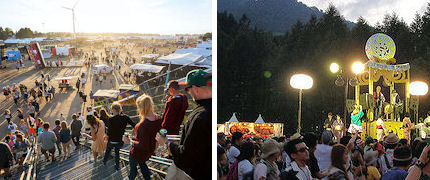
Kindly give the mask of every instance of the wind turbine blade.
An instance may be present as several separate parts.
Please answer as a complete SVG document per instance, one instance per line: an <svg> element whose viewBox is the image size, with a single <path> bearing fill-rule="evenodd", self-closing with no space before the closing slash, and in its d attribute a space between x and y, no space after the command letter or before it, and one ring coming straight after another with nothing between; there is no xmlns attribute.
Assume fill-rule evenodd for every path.
<svg viewBox="0 0 430 180"><path fill-rule="evenodd" d="M70 8L62 6L62 8L70 10L73 10Z"/></svg>
<svg viewBox="0 0 430 180"><path fill-rule="evenodd" d="M72 9L74 9L78 3L80 1L78 0L77 0Z"/></svg>

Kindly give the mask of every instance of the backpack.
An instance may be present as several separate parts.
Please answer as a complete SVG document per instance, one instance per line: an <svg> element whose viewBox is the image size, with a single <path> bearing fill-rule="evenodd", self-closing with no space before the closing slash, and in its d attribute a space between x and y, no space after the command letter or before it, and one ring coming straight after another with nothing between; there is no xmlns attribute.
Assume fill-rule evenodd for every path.
<svg viewBox="0 0 430 180"><path fill-rule="evenodd" d="M238 178L238 163L239 161L237 160L230 166L229 171L230 172L228 172L226 180L237 180Z"/></svg>

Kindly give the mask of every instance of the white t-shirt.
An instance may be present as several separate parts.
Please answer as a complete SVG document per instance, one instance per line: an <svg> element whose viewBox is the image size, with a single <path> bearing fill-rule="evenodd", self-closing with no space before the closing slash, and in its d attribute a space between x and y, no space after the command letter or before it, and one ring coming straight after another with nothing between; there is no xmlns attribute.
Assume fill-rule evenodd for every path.
<svg viewBox="0 0 430 180"><path fill-rule="evenodd" d="M239 148L238 150L235 146L231 146L231 148L229 150L228 161L229 159L229 165L231 165L236 161L238 156L240 155L240 153Z"/></svg>
<svg viewBox="0 0 430 180"><path fill-rule="evenodd" d="M245 159L245 160L240 161L238 164L238 180L242 180L244 175L248 173L252 172L253 169L253 165L249 162L250 161Z"/></svg>
<svg viewBox="0 0 430 180"><path fill-rule="evenodd" d="M330 165L331 161L331 156L332 146L327 145L323 144L318 144L314 153L314 155L316 158L318 162L318 165L321 171L328 169Z"/></svg>
<svg viewBox="0 0 430 180"><path fill-rule="evenodd" d="M14 134L17 129L17 125L15 124L10 124L8 125L8 129L9 129L11 134Z"/></svg>

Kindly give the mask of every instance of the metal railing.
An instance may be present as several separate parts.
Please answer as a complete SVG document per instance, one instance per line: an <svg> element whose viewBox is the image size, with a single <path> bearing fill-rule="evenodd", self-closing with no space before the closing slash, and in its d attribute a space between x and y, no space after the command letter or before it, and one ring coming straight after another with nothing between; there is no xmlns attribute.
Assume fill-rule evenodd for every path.
<svg viewBox="0 0 430 180"><path fill-rule="evenodd" d="M22 180L26 179L27 180L31 180L31 179L35 180L37 175L37 167L39 154L38 151L38 145L36 141L36 139L34 139L32 143L32 146L26 156L23 162L23 167L24 165L25 169L21 174L20 178L18 179Z"/></svg>

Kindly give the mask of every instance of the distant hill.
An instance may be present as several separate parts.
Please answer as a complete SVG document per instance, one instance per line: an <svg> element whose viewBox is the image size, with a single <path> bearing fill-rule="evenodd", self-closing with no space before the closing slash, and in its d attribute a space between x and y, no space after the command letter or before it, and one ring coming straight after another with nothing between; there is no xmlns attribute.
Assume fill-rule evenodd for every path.
<svg viewBox="0 0 430 180"><path fill-rule="evenodd" d="M244 13L250 19L252 27L256 26L257 28L265 30L270 31L276 34L284 34L288 30L298 21L306 23L313 13L318 19L323 15L323 11L322 11L315 7L310 7L296 0L218 0L218 11L221 12L227 11L228 13L232 13L237 20L241 18ZM352 27L354 23L347 21L348 27Z"/></svg>

